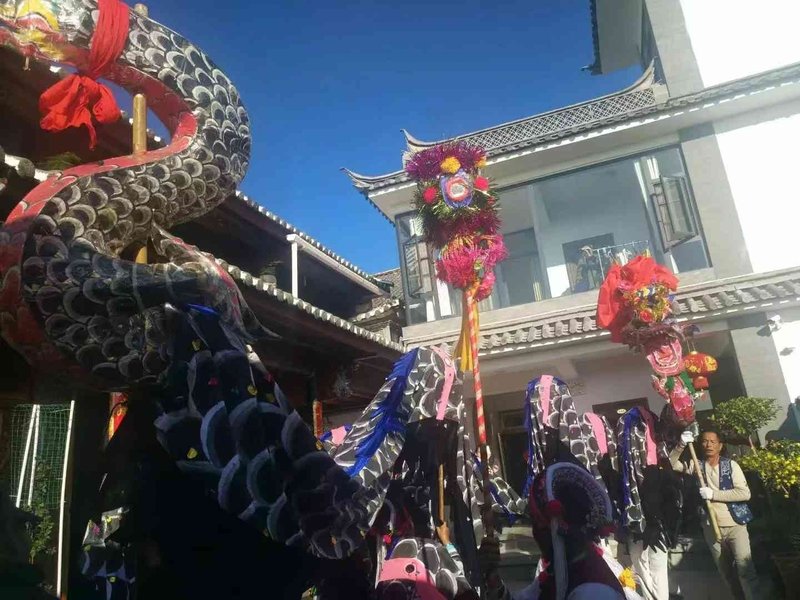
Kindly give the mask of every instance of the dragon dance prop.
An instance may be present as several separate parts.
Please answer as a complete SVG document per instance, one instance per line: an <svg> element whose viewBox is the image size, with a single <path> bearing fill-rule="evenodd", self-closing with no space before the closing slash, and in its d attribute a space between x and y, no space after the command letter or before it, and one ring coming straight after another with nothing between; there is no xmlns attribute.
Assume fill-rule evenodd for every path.
<svg viewBox="0 0 800 600"><path fill-rule="evenodd" d="M276 541L323 558L344 558L360 547L384 504L397 461L418 421L463 422L465 413L453 361L439 350L417 349L401 357L371 404L330 455L297 413L249 344L271 333L256 320L230 276L213 258L168 233L169 228L208 213L232 194L247 171L250 153L249 119L235 86L204 52L179 34L116 0L55 0L46 3L0 0L0 43L33 60L70 65L80 73L58 88L58 100L42 107L58 106L61 126L91 127L114 111L96 78L103 76L133 93L141 93L172 135L168 146L64 170L34 188L13 210L0 230L0 326L4 339L38 371L103 391L128 393L128 407L156 404L153 426L161 446L185 476L194 480L225 510ZM483 153L461 154L463 178L456 167L442 182L449 201L475 206L452 224L485 219L480 237L450 248L454 260L471 252L481 256L481 265L464 285L477 300L489 293L491 268L503 251L486 182L475 174ZM84 574L100 579L110 595L137 579L129 550L139 542L136 528L123 526L136 507L114 505L92 519L85 538ZM463 432L454 466L446 462L444 475L456 482L451 504L463 506L465 523L481 524L469 478L474 475L468 438ZM126 259L129 250L150 246L150 264ZM110 503L121 496L100 491Z"/></svg>
<svg viewBox="0 0 800 600"><path fill-rule="evenodd" d="M495 282L494 266L508 255L501 235L496 196L488 179L480 174L486 163L485 151L462 140L441 144L414 154L406 164L406 171L417 184L415 201L425 240L437 251L436 272L440 280L462 291L462 327L456 351L462 371L472 371L474 384L476 426L482 461L487 462L487 439L478 353L478 302L490 296ZM489 473L485 470L484 487L490 489Z"/></svg>
<svg viewBox="0 0 800 600"><path fill-rule="evenodd" d="M694 402L708 386L707 376L717 370L717 361L712 357L694 350L692 339L696 328L678 324L673 314L672 305L678 281L675 275L648 255L641 255L624 265L615 263L610 269L600 289L597 308L597 325L610 331L612 341L625 344L637 352L644 353L654 373L651 376L653 387L667 402L661 417L665 424L675 429L696 428ZM689 444L693 462L700 484L704 485L694 447ZM718 540L720 536L714 512L707 500L707 509ZM690 348L689 354L684 356L683 344Z"/></svg>

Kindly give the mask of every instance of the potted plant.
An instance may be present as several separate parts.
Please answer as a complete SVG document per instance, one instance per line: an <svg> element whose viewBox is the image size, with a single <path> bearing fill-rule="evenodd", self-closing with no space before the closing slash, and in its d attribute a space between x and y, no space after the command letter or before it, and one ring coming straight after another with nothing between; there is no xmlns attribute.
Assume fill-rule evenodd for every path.
<svg viewBox="0 0 800 600"><path fill-rule="evenodd" d="M714 414L711 418L712 422L721 429L723 433L746 439L752 451L756 450L752 435L771 421L778 413L776 401L770 398L746 397L737 397L721 403L714 407Z"/></svg>
<svg viewBox="0 0 800 600"><path fill-rule="evenodd" d="M764 487L769 498L770 513L763 525L763 533L769 544L771 557L779 573L785 589L785 598L800 598L800 442L785 440L769 442L766 447L739 458L739 463L744 471L757 474Z"/></svg>

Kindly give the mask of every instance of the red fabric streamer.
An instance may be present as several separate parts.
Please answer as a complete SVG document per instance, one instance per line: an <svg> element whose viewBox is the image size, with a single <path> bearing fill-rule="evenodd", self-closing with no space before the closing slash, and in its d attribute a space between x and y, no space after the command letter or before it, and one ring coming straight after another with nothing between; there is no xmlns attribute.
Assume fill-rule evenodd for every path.
<svg viewBox="0 0 800 600"><path fill-rule="evenodd" d="M119 57L126 42L129 26L129 9L121 0L98 0L99 15L96 29L92 38L89 56L89 68L87 72L72 74L56 83L41 94L39 101L39 107L42 118L40 124L42 128L48 131L61 131L67 128L85 126L90 134L89 148L94 149L97 139L94 121L105 124L113 123L120 118L120 110L110 89L96 80L107 73L110 68Z"/></svg>
<svg viewBox="0 0 800 600"><path fill-rule="evenodd" d="M599 291L597 311L597 322L600 327L610 331L614 342L622 341L622 330L630 321L632 317L630 309L623 296L624 292L634 290L655 283L659 283L674 291L677 287L678 280L673 273L650 257L638 256L622 267L615 263L610 269Z"/></svg>

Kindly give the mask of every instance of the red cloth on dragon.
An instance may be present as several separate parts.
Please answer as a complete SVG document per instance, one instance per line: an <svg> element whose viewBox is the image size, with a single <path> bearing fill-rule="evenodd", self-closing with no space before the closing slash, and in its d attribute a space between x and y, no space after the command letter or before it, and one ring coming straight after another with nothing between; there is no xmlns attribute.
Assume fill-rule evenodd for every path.
<svg viewBox="0 0 800 600"><path fill-rule="evenodd" d="M613 342L623 342L622 331L631 320L632 315L629 307L623 297L624 292L634 290L655 283L660 283L674 291L677 287L678 281L674 274L651 258L644 256L638 256L623 266L615 263L610 269L599 291L597 314L597 323L599 327L610 330Z"/></svg>
<svg viewBox="0 0 800 600"><path fill-rule="evenodd" d="M107 86L95 80L108 72L110 68L119 57L125 45L129 27L129 8L119 0L98 0L99 14L96 30L92 38L89 56L89 68L87 72L72 74L56 83L41 94L39 101L39 107L42 118L40 122L41 127L48 131L61 131L67 128L85 126L89 133L89 148L94 149L97 139L94 121L105 124L113 123L120 118L120 110L111 90Z"/></svg>

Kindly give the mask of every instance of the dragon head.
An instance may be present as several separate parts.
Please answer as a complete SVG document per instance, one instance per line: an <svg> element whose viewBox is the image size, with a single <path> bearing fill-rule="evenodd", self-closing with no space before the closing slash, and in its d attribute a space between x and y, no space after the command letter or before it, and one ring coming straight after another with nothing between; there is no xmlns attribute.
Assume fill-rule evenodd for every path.
<svg viewBox="0 0 800 600"><path fill-rule="evenodd" d="M92 10L96 9L96 3L85 0L0 0L0 45L11 47L25 56L49 62L72 62L74 50L72 43L80 36L90 36L93 28Z"/></svg>

